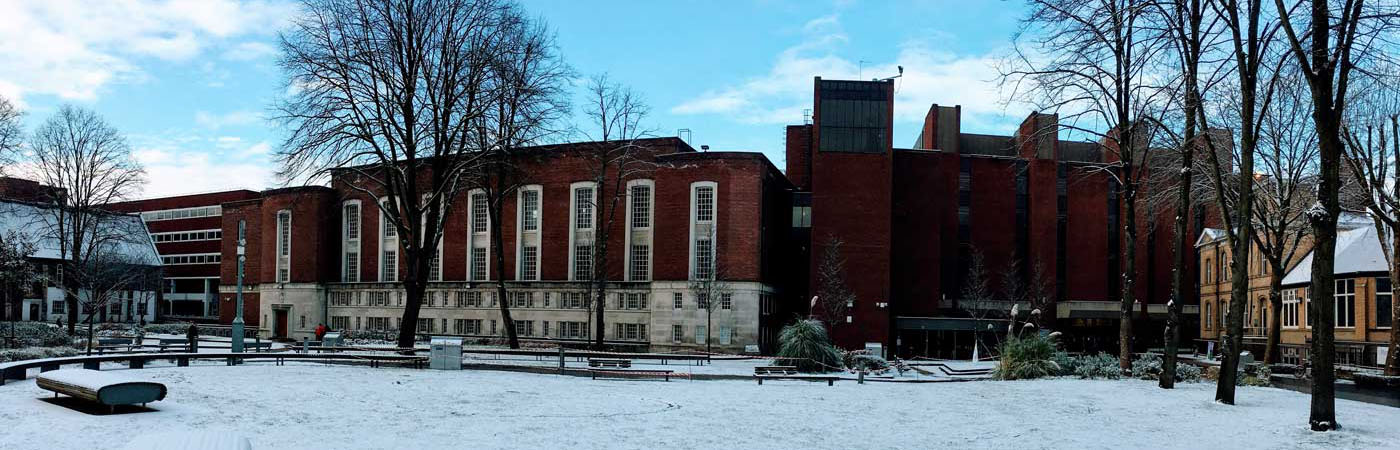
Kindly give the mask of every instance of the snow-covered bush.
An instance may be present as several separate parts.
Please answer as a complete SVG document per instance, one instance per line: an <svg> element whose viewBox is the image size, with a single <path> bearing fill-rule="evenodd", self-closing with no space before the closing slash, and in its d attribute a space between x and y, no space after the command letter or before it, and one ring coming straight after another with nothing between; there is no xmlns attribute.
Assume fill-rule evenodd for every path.
<svg viewBox="0 0 1400 450"><path fill-rule="evenodd" d="M31 347L15 349L0 350L0 363L15 361L39 359L81 355L81 351L76 348L65 346L60 347Z"/></svg>
<svg viewBox="0 0 1400 450"><path fill-rule="evenodd" d="M144 332L152 334L163 334L184 335L187 333L190 323L163 323L161 324L149 324L144 327Z"/></svg>
<svg viewBox="0 0 1400 450"><path fill-rule="evenodd" d="M1031 379L1057 375L1059 371L1059 366L1054 360L1057 350L1054 338L1040 333L1027 333L1022 336L1011 336L1001 347L1000 360L994 374L997 378L1006 380Z"/></svg>
<svg viewBox="0 0 1400 450"><path fill-rule="evenodd" d="M870 354L865 350L854 350L856 351L842 352L843 365L849 370L857 372L862 371L879 374L888 371L891 365L888 361L879 356Z"/></svg>
<svg viewBox="0 0 1400 450"><path fill-rule="evenodd" d="M1064 376L1074 376L1078 366L1079 359L1063 351L1057 351L1052 356L1051 360L1055 362L1058 369L1057 375Z"/></svg>
<svg viewBox="0 0 1400 450"><path fill-rule="evenodd" d="M1162 360L1158 355L1149 353L1133 361L1131 372L1133 378L1145 380L1155 380L1159 378L1162 370Z"/></svg>
<svg viewBox="0 0 1400 450"><path fill-rule="evenodd" d="M1121 371L1119 366L1117 357L1103 353L1099 353L1094 355L1087 355L1075 357L1075 375L1087 379L1118 379L1121 375Z"/></svg>
<svg viewBox="0 0 1400 450"><path fill-rule="evenodd" d="M1178 362L1176 371L1177 375L1176 378L1178 382L1184 382L1191 383L1200 382L1202 377L1202 371L1200 367L1193 364L1183 364Z"/></svg>
<svg viewBox="0 0 1400 450"><path fill-rule="evenodd" d="M1237 386L1271 386L1271 370L1268 365L1259 364L1251 374L1245 369L1243 365L1237 366L1236 383Z"/></svg>
<svg viewBox="0 0 1400 450"><path fill-rule="evenodd" d="M0 335L6 336L10 333L9 326L13 324L16 340L13 348L36 347L51 347L68 346L72 344L72 340L63 329L46 323L38 322L14 322L9 324L0 324Z"/></svg>
<svg viewBox="0 0 1400 450"><path fill-rule="evenodd" d="M826 330L820 322L815 320L798 320L792 324L784 327L779 336L779 349L776 356L779 364L796 366L800 372L826 372L839 368L842 363L840 352L832 345Z"/></svg>

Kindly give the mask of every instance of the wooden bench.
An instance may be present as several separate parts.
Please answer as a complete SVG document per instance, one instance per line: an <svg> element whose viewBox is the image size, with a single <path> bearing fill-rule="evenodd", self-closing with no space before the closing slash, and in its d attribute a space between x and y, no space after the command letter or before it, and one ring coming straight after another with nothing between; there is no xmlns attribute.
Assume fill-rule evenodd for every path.
<svg viewBox="0 0 1400 450"><path fill-rule="evenodd" d="M631 368L631 360L625 359L605 359L597 358L599 359L590 358L588 361L589 366L593 368Z"/></svg>
<svg viewBox="0 0 1400 450"><path fill-rule="evenodd" d="M759 366L754 368L754 377L759 385L762 385L765 379L782 379L812 381L826 381L829 386L833 386L835 381L839 379L839 376L819 375L812 375L800 374L795 366Z"/></svg>
<svg viewBox="0 0 1400 450"><path fill-rule="evenodd" d="M645 369L589 369L592 379L596 380L599 376L619 378L629 378L638 376L645 377L661 377L667 382L674 372L671 370Z"/></svg>
<svg viewBox="0 0 1400 450"><path fill-rule="evenodd" d="M41 373L36 380L37 387L54 392L56 397L61 394L109 406L110 410L114 412L117 405L140 404L144 406L148 403L165 399L167 389L163 384L155 382L135 380L116 374L85 369L60 369Z"/></svg>
<svg viewBox="0 0 1400 450"><path fill-rule="evenodd" d="M187 339L179 338L159 338L158 352L163 353L172 347L179 347L179 350L186 352L190 351L190 344Z"/></svg>
<svg viewBox="0 0 1400 450"><path fill-rule="evenodd" d="M125 351L131 351L139 346L133 339L121 338L98 338L98 345L96 349L100 355L108 351L114 351L118 350Z"/></svg>

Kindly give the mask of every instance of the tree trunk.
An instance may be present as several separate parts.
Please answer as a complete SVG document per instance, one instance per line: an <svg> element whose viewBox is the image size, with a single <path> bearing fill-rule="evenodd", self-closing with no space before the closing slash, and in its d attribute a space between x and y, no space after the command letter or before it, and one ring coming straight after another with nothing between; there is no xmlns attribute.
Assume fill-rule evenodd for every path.
<svg viewBox="0 0 1400 450"><path fill-rule="evenodd" d="M420 250L418 255L406 255L410 263L403 283L405 291L406 302L400 325L397 347L405 349L415 347L416 326L427 285L427 279L431 258L425 256L430 253Z"/></svg>
<svg viewBox="0 0 1400 450"><path fill-rule="evenodd" d="M1274 364L1278 362L1280 357L1279 344L1282 322L1281 282L1284 271L1281 264L1271 264L1270 278L1268 326L1264 359L1265 364Z"/></svg>
<svg viewBox="0 0 1400 450"><path fill-rule="evenodd" d="M1125 374L1130 373L1132 365L1133 335L1132 315L1135 304L1134 290L1135 284L1135 262L1137 238L1136 234L1135 205L1136 198L1135 189L1128 187L1132 182L1130 174L1129 182L1124 184L1125 188L1123 197L1125 213L1122 219L1124 232L1122 253L1124 261L1122 275L1119 342L1119 358L1120 368ZM1135 170L1131 167L1127 167L1128 171Z"/></svg>
<svg viewBox="0 0 1400 450"><path fill-rule="evenodd" d="M501 219L504 200L506 194L498 189L493 193L492 198L488 197L490 201L491 228L495 270L496 288L497 296L500 300L498 304L503 324L505 328L509 349L520 349L517 331L513 321L508 300L505 282L505 261L503 235Z"/></svg>
<svg viewBox="0 0 1400 450"><path fill-rule="evenodd" d="M76 325L79 315L78 311L79 305L79 299L76 293L78 287L74 276L76 272L69 268L61 280L64 292L64 300L67 310L66 314L68 323L67 331L70 336L74 336L76 332ZM62 264L68 265L66 262Z"/></svg>
<svg viewBox="0 0 1400 450"><path fill-rule="evenodd" d="M1392 288L1390 316L1391 316L1390 329L1388 336L1388 352L1385 364L1385 375L1390 376L1400 375L1400 369L1396 367L1400 360L1397 356L1397 349L1400 349L1400 305L1394 293L1396 280L1400 280L1400 259L1393 254L1400 248L1400 234L1392 230L1391 262L1389 272Z"/></svg>
<svg viewBox="0 0 1400 450"><path fill-rule="evenodd" d="M1326 89L1314 89L1314 101L1318 102L1313 114L1319 137L1320 169L1319 202L1322 210L1313 209L1308 213L1314 236L1314 242L1311 283L1311 300L1308 307L1309 319L1313 327L1310 360L1312 364L1311 402L1309 424L1313 431L1325 431L1337 428L1335 413L1335 290L1334 279L1337 216L1341 213L1338 198L1340 185L1339 168L1343 145L1340 139L1340 119L1332 117L1328 95L1332 90L1329 85ZM1317 98L1320 91L1325 93L1320 103Z"/></svg>
<svg viewBox="0 0 1400 450"><path fill-rule="evenodd" d="M607 235L601 231L602 224L597 224L599 229L595 236L593 265L595 293L595 324L594 349L601 351L604 347L604 337L606 328L604 321L606 305L606 260L607 246L605 240Z"/></svg>

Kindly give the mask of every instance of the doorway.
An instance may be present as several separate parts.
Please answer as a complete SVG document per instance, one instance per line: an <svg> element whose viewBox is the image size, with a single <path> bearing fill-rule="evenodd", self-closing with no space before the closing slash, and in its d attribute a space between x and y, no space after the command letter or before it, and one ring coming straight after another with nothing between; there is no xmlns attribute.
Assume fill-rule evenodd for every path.
<svg viewBox="0 0 1400 450"><path fill-rule="evenodd" d="M289 311L286 309L274 309L275 318L274 337L283 339L287 338L288 320Z"/></svg>

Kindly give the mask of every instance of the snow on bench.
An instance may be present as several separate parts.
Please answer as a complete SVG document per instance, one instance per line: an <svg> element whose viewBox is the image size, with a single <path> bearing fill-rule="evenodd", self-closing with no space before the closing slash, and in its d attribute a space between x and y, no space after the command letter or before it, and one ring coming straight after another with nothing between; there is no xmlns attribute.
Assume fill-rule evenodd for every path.
<svg viewBox="0 0 1400 450"><path fill-rule="evenodd" d="M795 366L758 366L754 368L754 377L759 385L763 384L764 379L769 379L771 380L778 379L812 381L826 381L830 387L834 385L834 381L841 379L837 376L821 375L813 375L799 374Z"/></svg>
<svg viewBox="0 0 1400 450"><path fill-rule="evenodd" d="M160 383L134 379L112 373L86 369L63 369L41 373L35 381L39 388L55 392L55 396L62 394L94 402L114 408L118 405L141 404L163 400L167 391L166 387Z"/></svg>

